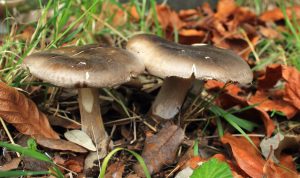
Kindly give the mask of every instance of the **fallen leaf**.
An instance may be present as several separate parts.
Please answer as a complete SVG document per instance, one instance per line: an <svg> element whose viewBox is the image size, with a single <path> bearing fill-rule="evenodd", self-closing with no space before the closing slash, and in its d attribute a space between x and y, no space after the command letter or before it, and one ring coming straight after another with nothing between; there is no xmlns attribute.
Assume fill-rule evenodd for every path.
<svg viewBox="0 0 300 178"><path fill-rule="evenodd" d="M270 27L267 27L259 26L259 32L265 37L269 39L274 39L281 38L281 34L278 32L279 31Z"/></svg>
<svg viewBox="0 0 300 178"><path fill-rule="evenodd" d="M292 67L284 67L283 70L282 75L284 79L285 81L286 79L284 100L292 104L299 110L300 110L300 73L296 68Z"/></svg>
<svg viewBox="0 0 300 178"><path fill-rule="evenodd" d="M298 110L294 106L283 100L280 96L276 98L276 96L272 96L270 92L269 93L259 90L257 90L254 96L253 94L248 101L248 102L250 105L259 104L255 107L258 108L262 109L260 110L269 111L279 111L283 113L289 119L293 117L297 114Z"/></svg>
<svg viewBox="0 0 300 178"><path fill-rule="evenodd" d="M178 30L182 28L185 25L183 21L181 21L178 15L175 11L171 10L169 6L163 5L157 5L156 8L158 19L159 22L163 30L166 30L168 28L174 29L174 28Z"/></svg>
<svg viewBox="0 0 300 178"><path fill-rule="evenodd" d="M290 171L292 170L288 170L282 167L277 166L270 158L269 160L267 160L263 168L263 177L278 178L299 178L296 172Z"/></svg>
<svg viewBox="0 0 300 178"><path fill-rule="evenodd" d="M195 9L183 9L185 10L180 10L178 14L178 17L179 15L180 19L184 19L189 18L194 16L198 16L199 14L197 10Z"/></svg>
<svg viewBox="0 0 300 178"><path fill-rule="evenodd" d="M25 156L21 158L23 162L23 167L21 167L25 170L38 171L48 171L50 167L54 166L51 163L39 160L36 159L31 157Z"/></svg>
<svg viewBox="0 0 300 178"><path fill-rule="evenodd" d="M239 167L246 173L250 176L254 178L261 178L263 175L263 169L265 162L262 158L257 150L243 137L234 137L228 133L226 133L221 139L222 143L224 144L228 143L231 147L233 155Z"/></svg>
<svg viewBox="0 0 300 178"><path fill-rule="evenodd" d="M171 164L173 163L176 157L176 153L179 145L180 145L184 138L184 134L183 130L179 127L175 125L171 125L163 128L160 132L155 135L146 138L144 149L142 153L142 156L147 166L150 173L151 174L160 171L161 167L166 165ZM137 174L140 175L144 175L143 170L140 165L135 165L134 168Z"/></svg>
<svg viewBox="0 0 300 178"><path fill-rule="evenodd" d="M37 107L34 102L23 95L13 88L8 86L4 83L0 81L0 115L6 122L10 123L15 126L17 130L23 134L34 136L35 135L40 135L48 138L59 139L58 135L51 127L45 114L39 111Z"/></svg>
<svg viewBox="0 0 300 178"><path fill-rule="evenodd" d="M55 139L47 138L39 136L36 136L35 138L38 144L44 147L56 150L66 151L70 151L80 153L87 153L88 151L84 148L74 143L61 139Z"/></svg>
<svg viewBox="0 0 300 178"><path fill-rule="evenodd" d="M214 13L209 3L207 2L205 2L203 3L201 8L206 15L210 16L214 14Z"/></svg>
<svg viewBox="0 0 300 178"><path fill-rule="evenodd" d="M105 175L105 178L122 178L123 173L125 168L125 165L123 163L119 162L116 162L112 164L107 168Z"/></svg>
<svg viewBox="0 0 300 178"><path fill-rule="evenodd" d="M72 130L65 132L64 135L66 139L91 151L96 151L96 148L90 137L84 132L80 130Z"/></svg>
<svg viewBox="0 0 300 178"><path fill-rule="evenodd" d="M290 155L281 155L280 158L280 163L291 171L295 172L296 174L297 172L296 165L294 161L292 156Z"/></svg>
<svg viewBox="0 0 300 178"><path fill-rule="evenodd" d="M226 21L229 16L233 14L237 7L237 6L234 1L235 0L219 0L217 6L217 12L215 13L215 17L221 20L222 21Z"/></svg>
<svg viewBox="0 0 300 178"><path fill-rule="evenodd" d="M272 10L270 10L265 12L260 15L259 19L266 22L271 21L278 21L284 19L284 15L280 8L276 8ZM286 11L287 15L290 19L295 16L297 20L298 19L300 18L300 6L292 6L294 7L290 7L286 8Z"/></svg>
<svg viewBox="0 0 300 178"><path fill-rule="evenodd" d="M1 166L0 167L0 171L7 171L18 168L19 162L20 164L21 159L17 157L18 158L14 158L5 164Z"/></svg>
<svg viewBox="0 0 300 178"><path fill-rule="evenodd" d="M260 146L262 153L262 155L266 158L272 159L274 162L279 163L279 160L275 157L274 152L278 147L280 143L284 138L284 135L280 134L282 133L278 133L272 137L268 138L265 138L261 141Z"/></svg>
<svg viewBox="0 0 300 178"><path fill-rule="evenodd" d="M142 178L136 174L130 174L125 177L127 178Z"/></svg>
<svg viewBox="0 0 300 178"><path fill-rule="evenodd" d="M265 89L263 90L269 89L275 86L275 85L282 77L282 66L279 64L273 64L266 67L266 69L265 74L257 79L258 81L258 89Z"/></svg>
<svg viewBox="0 0 300 178"><path fill-rule="evenodd" d="M77 173L81 173L83 171L84 157L82 154L81 156L79 156L73 157L68 160L64 163L64 167L65 167L70 170Z"/></svg>
<svg viewBox="0 0 300 178"><path fill-rule="evenodd" d="M185 178L190 177L193 173L194 170L192 168L188 167L185 168L181 170L181 171L176 174L175 178Z"/></svg>
<svg viewBox="0 0 300 178"><path fill-rule="evenodd" d="M70 120L59 117L54 116L50 115L49 117L49 121L52 126L57 126L62 127L68 129L79 129L81 128L81 124L77 122Z"/></svg>

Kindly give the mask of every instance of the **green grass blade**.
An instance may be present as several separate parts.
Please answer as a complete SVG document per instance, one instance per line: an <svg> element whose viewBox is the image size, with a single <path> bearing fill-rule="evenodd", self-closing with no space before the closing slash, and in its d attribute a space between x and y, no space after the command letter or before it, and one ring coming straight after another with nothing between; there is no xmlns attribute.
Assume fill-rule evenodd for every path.
<svg viewBox="0 0 300 178"><path fill-rule="evenodd" d="M250 138L244 131L240 126L238 122L234 119L231 119L235 117L236 116L232 117L233 115L214 105L213 104L210 108L210 111L214 113L216 115L222 117L233 127L243 135L254 147L254 148L258 150L258 149L254 143Z"/></svg>
<svg viewBox="0 0 300 178"><path fill-rule="evenodd" d="M52 160L45 155L37 151L26 147L22 147L20 146L7 143L3 142L0 141L0 147L4 147L10 150L18 152L25 156L27 156L43 161L47 162L52 163Z"/></svg>
<svg viewBox="0 0 300 178"><path fill-rule="evenodd" d="M110 152L105 158L103 161L101 168L101 169L100 173L99 178L104 178L106 169L108 165L108 163L112 156L116 153L123 150L127 151L133 155L139 162L142 167L145 174L146 178L151 178L151 176L145 163L143 159L140 155L133 151L123 148L116 148Z"/></svg>
<svg viewBox="0 0 300 178"><path fill-rule="evenodd" d="M17 170L15 171L0 171L0 177L7 177L5 178L9 177L24 176L28 176L43 175L48 175L52 173L49 171L29 171Z"/></svg>

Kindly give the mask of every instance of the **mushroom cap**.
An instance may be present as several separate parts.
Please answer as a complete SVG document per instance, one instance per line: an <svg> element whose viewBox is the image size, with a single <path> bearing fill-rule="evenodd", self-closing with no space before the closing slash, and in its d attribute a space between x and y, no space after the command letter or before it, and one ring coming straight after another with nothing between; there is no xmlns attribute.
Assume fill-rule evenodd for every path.
<svg viewBox="0 0 300 178"><path fill-rule="evenodd" d="M146 34L141 34L130 38L126 46L127 50L135 54L135 56L144 61L146 69L150 74L163 78L171 76L175 76L185 78L189 78L193 75L199 80L213 79L225 82L231 81L243 84L251 83L253 79L253 74L247 63L240 57L230 50L223 49L208 45L201 45L193 46L177 44L154 35Z"/></svg>
<svg viewBox="0 0 300 178"><path fill-rule="evenodd" d="M23 62L29 69L32 74L38 78L42 79L58 86L71 88L75 87L79 88L88 87L110 87L121 84L130 80L131 77L135 76L144 71L144 64L133 55L127 51L122 49L111 47L105 47L97 45L84 45L86 46L74 47L68 47L49 50L35 53L25 58Z"/></svg>

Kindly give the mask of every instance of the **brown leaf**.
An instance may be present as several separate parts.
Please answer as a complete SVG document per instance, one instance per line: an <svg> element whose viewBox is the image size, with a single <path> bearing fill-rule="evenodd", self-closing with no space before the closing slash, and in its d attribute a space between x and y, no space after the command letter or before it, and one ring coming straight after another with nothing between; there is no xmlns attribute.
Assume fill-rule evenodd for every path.
<svg viewBox="0 0 300 178"><path fill-rule="evenodd" d="M286 81L285 87L285 91L284 100L292 104L299 110L300 110L300 73L296 68L292 67L284 67L283 70L283 74L282 72L283 77Z"/></svg>
<svg viewBox="0 0 300 178"><path fill-rule="evenodd" d="M178 17L179 15L180 19L184 19L189 18L194 16L198 16L199 14L197 10L195 9L183 9L185 10L180 10L178 14Z"/></svg>
<svg viewBox="0 0 300 178"><path fill-rule="evenodd" d="M221 139L222 143L224 144L228 143L231 147L233 155L239 167L244 171L250 176L254 178L261 178L263 175L263 167L265 163L258 151L243 137L234 137L227 133Z"/></svg>
<svg viewBox="0 0 300 178"><path fill-rule="evenodd" d="M35 159L35 158L25 156L21 158L23 162L23 169L27 170L36 171L45 171L49 170L50 167L52 167L52 164L48 162L43 161Z"/></svg>
<svg viewBox="0 0 300 178"><path fill-rule="evenodd" d="M296 167L296 165L294 161L292 156L290 155L281 155L280 159L280 163L291 171L292 171L296 173L297 172Z"/></svg>
<svg viewBox="0 0 300 178"><path fill-rule="evenodd" d="M0 171L7 171L18 168L18 166L21 160L20 158L14 158L7 163L1 166L0 167Z"/></svg>
<svg viewBox="0 0 300 178"><path fill-rule="evenodd" d="M180 145L184 138L184 134L183 130L179 127L175 125L171 125L167 127L165 127L157 134L146 138L146 141L144 149L142 155L150 173L154 173L160 171L161 167L165 165L172 164L174 161L176 157L176 153L179 145ZM139 174L137 175L142 175L144 174L142 169L140 165L135 165L135 171Z"/></svg>
<svg viewBox="0 0 300 178"><path fill-rule="evenodd" d="M81 156L78 156L71 158L64 163L64 167L66 167L68 169L77 173L79 173L83 171L84 160L84 156L80 155Z"/></svg>
<svg viewBox="0 0 300 178"><path fill-rule="evenodd" d="M76 144L65 140L59 139L55 139L47 138L39 136L37 136L35 137L38 144L44 147L56 150L66 151L70 151L80 153L87 153L88 151L84 148Z"/></svg>
<svg viewBox="0 0 300 178"><path fill-rule="evenodd" d="M24 134L33 136L34 135L41 135L48 138L59 139L58 135L51 127L45 114L39 111L37 107L33 101L25 97L24 95L13 88L8 86L4 83L0 81L0 115L6 122L10 123L15 126L18 131Z"/></svg>
<svg viewBox="0 0 300 178"><path fill-rule="evenodd" d="M288 170L282 167L278 166L270 159L268 160L267 160L263 168L263 172L264 176L262 177L279 178L298 178L298 177L297 173L290 170Z"/></svg>
<svg viewBox="0 0 300 178"><path fill-rule="evenodd" d="M283 100L282 99L282 98L274 96L272 97L270 94L260 90L256 90L258 91L253 96L252 95L248 101L249 104L258 104L257 108L259 108L265 111L275 111L273 110L279 111L285 114L286 117L290 119L296 115L298 111L294 106Z"/></svg>
<svg viewBox="0 0 300 178"><path fill-rule="evenodd" d="M202 8L203 12L209 16L213 15L214 13L209 3L208 2L204 2L202 5L201 10Z"/></svg>
<svg viewBox="0 0 300 178"><path fill-rule="evenodd" d="M282 66L279 64L274 64L267 66L266 71L264 75L258 78L258 89L269 89L275 86L275 85L282 77Z"/></svg>
<svg viewBox="0 0 300 178"><path fill-rule="evenodd" d="M267 11L260 15L259 19L266 22L269 21L278 21L284 19L284 15L280 8L275 8L275 9L268 11ZM295 16L298 20L300 17L300 6L292 6L294 7L290 7L286 8L286 10L287 16L291 19L295 14Z"/></svg>
<svg viewBox="0 0 300 178"><path fill-rule="evenodd" d="M215 17L221 20L222 21L226 21L229 16L233 14L237 7L234 1L235 0L219 0L218 4L217 5L217 12L215 13Z"/></svg>
<svg viewBox="0 0 300 178"><path fill-rule="evenodd" d="M269 39L272 39L281 38L281 34L277 31L279 30L276 30L270 27L267 27L259 26L259 32L265 37Z"/></svg>
<svg viewBox="0 0 300 178"><path fill-rule="evenodd" d="M156 8L158 19L159 23L160 23L163 30L166 30L168 28L174 29L175 28L178 30L182 28L184 26L184 22L180 20L179 16L178 15L175 11L171 10L170 7L169 7L165 5L157 5Z"/></svg>
<svg viewBox="0 0 300 178"><path fill-rule="evenodd" d="M105 178L122 178L123 173L125 168L125 165L121 162L116 162L112 164L107 168L107 170L105 176Z"/></svg>

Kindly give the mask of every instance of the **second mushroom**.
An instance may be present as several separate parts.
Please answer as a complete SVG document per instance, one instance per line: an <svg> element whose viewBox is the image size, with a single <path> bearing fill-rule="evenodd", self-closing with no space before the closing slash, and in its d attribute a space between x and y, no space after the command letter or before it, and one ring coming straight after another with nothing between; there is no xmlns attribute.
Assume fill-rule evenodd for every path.
<svg viewBox="0 0 300 178"><path fill-rule="evenodd" d="M252 82L253 74L247 63L240 57L230 50L223 49L208 45L192 46L178 44L164 39L154 35L146 34L140 34L130 38L127 44L126 49L134 54L138 58L144 62L147 71L151 74L165 79L164 83L155 100L152 106L150 113L153 117L163 119L172 119L179 111L188 91L192 85L194 78L201 80L213 79L225 82L231 81L246 84Z"/></svg>

